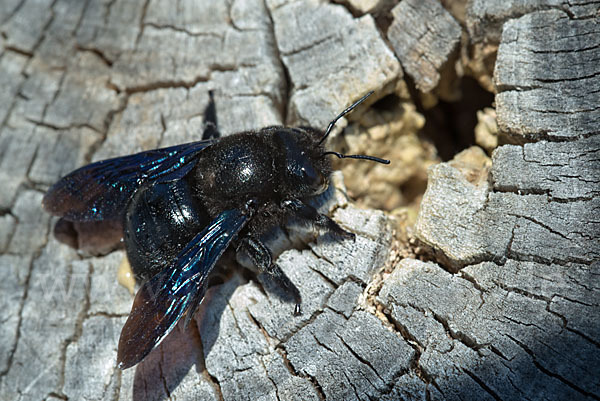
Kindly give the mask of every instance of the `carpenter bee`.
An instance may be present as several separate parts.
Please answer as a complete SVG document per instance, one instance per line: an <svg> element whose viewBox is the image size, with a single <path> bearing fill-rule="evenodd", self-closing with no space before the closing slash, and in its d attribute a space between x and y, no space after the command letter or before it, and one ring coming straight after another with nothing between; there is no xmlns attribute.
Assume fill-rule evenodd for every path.
<svg viewBox="0 0 600 401"><path fill-rule="evenodd" d="M184 315L186 325L205 295L209 275L225 250L231 245L248 256L260 272L270 273L279 285L291 292L296 302L295 312L300 313L301 298L297 289L273 261L271 252L260 238L267 230L292 218L302 220L339 238L353 239L355 236L305 202L327 189L331 166L328 155L346 158L364 159L387 164L388 160L362 155L346 155L325 149L323 144L336 122L366 99L372 92L359 99L330 122L325 132L309 127L291 128L276 126L219 137L213 95L210 91L210 100L205 113L205 130L202 140L92 163L68 174L50 188L43 200L45 210L66 220L83 222L120 219L123 223L125 248L134 272L143 282L135 297L130 315L122 330L118 347L118 366L123 369L133 366L142 360L174 327Z"/></svg>

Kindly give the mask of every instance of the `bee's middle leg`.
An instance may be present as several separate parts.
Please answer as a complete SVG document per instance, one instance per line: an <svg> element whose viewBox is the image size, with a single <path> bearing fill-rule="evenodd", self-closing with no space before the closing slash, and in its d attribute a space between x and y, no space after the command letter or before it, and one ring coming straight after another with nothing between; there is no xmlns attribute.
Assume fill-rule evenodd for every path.
<svg viewBox="0 0 600 401"><path fill-rule="evenodd" d="M237 250L245 252L250 258L260 273L267 273L278 285L292 296L296 304L294 314L300 314L301 308L301 296L298 289L285 274L277 264L273 263L271 252L261 240L252 236L246 236L238 244Z"/></svg>

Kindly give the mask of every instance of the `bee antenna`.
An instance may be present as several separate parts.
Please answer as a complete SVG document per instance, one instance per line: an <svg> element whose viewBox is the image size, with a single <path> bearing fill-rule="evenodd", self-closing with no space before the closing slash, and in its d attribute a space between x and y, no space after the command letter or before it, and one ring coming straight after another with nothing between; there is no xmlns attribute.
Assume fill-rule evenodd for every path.
<svg viewBox="0 0 600 401"><path fill-rule="evenodd" d="M328 136L338 120L349 113L360 104L368 97L374 92L372 90L365 95L347 108L343 111L336 117L330 122L325 133L318 143L317 146L321 145Z"/></svg>
<svg viewBox="0 0 600 401"><path fill-rule="evenodd" d="M339 158L341 159L343 158L347 158L360 159L373 161L384 164L390 164L390 161L386 159L382 159L377 157L365 155L346 155L333 151L327 151L322 154L322 156L330 155L328 154L334 155Z"/></svg>

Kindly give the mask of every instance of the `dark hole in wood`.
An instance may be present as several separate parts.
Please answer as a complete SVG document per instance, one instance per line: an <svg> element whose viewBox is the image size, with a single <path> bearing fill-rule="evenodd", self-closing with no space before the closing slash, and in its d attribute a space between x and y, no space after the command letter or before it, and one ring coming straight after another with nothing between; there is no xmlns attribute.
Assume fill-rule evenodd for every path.
<svg viewBox="0 0 600 401"><path fill-rule="evenodd" d="M433 142L441 159L445 161L452 159L455 154L475 144L474 131L477 121L477 111L487 107L491 107L495 96L483 89L473 78L466 77L461 80L460 87L461 99L455 102L447 102L442 100L434 107L428 110L419 110L424 114L426 121L423 131L424 136Z"/></svg>
<svg viewBox="0 0 600 401"><path fill-rule="evenodd" d="M395 111L399 110L400 102L400 98L394 94L390 94L383 97L373 104L371 107L372 108L379 111Z"/></svg>

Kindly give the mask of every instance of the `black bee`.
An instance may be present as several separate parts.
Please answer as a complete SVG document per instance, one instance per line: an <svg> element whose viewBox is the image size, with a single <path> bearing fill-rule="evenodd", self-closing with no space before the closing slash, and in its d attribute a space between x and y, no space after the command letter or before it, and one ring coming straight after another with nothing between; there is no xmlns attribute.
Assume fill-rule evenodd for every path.
<svg viewBox="0 0 600 401"><path fill-rule="evenodd" d="M205 113L206 130L201 141L147 151L92 163L65 176L50 188L43 200L44 210L70 221L94 221L122 219L125 247L134 273L144 281L135 297L131 313L121 332L118 349L118 366L123 369L136 365L170 332L185 313L187 324L203 298L207 288L207 278L224 251L233 243L237 252L243 252L249 256L259 271L269 273L295 297L297 314L301 301L299 292L273 261L271 252L260 238L273 226L284 224L291 217L306 221L338 238L354 238L354 234L344 230L332 220L305 202L327 189L331 166L328 155L370 160L385 163L390 161L370 156L342 154L324 149L323 143L338 120L351 111L373 92L366 95L342 112L330 123L325 132L309 127L290 128L275 126L219 138L213 97L210 91L210 101Z"/></svg>

